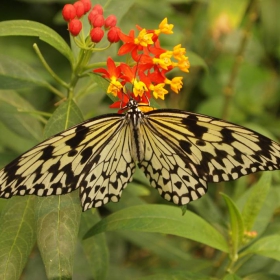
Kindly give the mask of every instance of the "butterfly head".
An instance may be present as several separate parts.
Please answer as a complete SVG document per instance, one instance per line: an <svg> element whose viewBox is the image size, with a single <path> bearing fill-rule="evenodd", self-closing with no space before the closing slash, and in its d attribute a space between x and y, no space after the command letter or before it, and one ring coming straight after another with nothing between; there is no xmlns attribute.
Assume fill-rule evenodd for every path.
<svg viewBox="0 0 280 280"><path fill-rule="evenodd" d="M143 102L138 102L132 98L130 98L125 107L122 108L122 111L126 111L127 110L131 112L135 112L137 111L143 113L148 112L154 110L156 110L156 108L149 106L151 105Z"/></svg>
<svg viewBox="0 0 280 280"><path fill-rule="evenodd" d="M130 109L134 109L138 108L138 102L135 100L131 98L128 102L126 106L128 110L129 109L130 111Z"/></svg>

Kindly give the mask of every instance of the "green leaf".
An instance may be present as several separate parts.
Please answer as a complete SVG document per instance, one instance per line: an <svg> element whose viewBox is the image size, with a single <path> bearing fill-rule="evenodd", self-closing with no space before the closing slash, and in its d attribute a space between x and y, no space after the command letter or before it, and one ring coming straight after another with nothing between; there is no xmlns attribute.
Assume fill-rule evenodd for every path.
<svg viewBox="0 0 280 280"><path fill-rule="evenodd" d="M52 29L40 23L32 21L24 20L11 20L9 21L4 21L0 22L0 36L32 36L39 37L39 39L47 43L59 51L63 55L68 59L73 67L74 61L74 57L72 52L70 48L61 36Z"/></svg>
<svg viewBox="0 0 280 280"><path fill-rule="evenodd" d="M0 166L1 167L7 164L14 159L20 154L21 154L37 144L38 142L39 141L24 138L13 132L1 122L0 123L0 146L5 147L3 152L2 148L1 147ZM7 156L7 160L4 159L5 155Z"/></svg>
<svg viewBox="0 0 280 280"><path fill-rule="evenodd" d="M260 237L264 232L269 224L270 224L275 212L279 206L279 195L278 188L275 188L267 186L264 181L264 186L259 185L260 189L260 196L256 201L262 200L264 195L265 200L263 201L262 206L259 212L254 221L253 227L250 230L256 231ZM240 197L236 203L239 209L243 209L249 199L250 200L251 193L257 186L253 185L252 188L247 189ZM270 172L263 172L266 178L266 175L271 176L267 173L271 173L272 176L277 174L277 172L272 173ZM244 218L246 218L250 211L250 209L247 209L248 213L244 213ZM261 190L263 186L263 192L263 194ZM265 188L269 187L269 191ZM259 205L254 205L253 208ZM252 205L254 202L252 199ZM255 184L259 184L258 182ZM243 218L243 213L242 216ZM245 221L244 224L245 226Z"/></svg>
<svg viewBox="0 0 280 280"><path fill-rule="evenodd" d="M24 112L20 112L20 110L25 111L32 111L34 110L33 106L24 99L17 93L15 91L7 90L0 90L0 119L10 130L23 137L30 139L35 139L39 142L42 138L42 126L38 120L28 114Z"/></svg>
<svg viewBox="0 0 280 280"><path fill-rule="evenodd" d="M147 251L157 255L161 260L165 260L172 263L178 267L187 267L206 268L210 268L212 265L211 261L204 259L198 258L194 258L191 252L186 251L184 247L177 246L181 244L180 237L176 238L172 237L171 239L169 235L160 235L156 233L137 232L133 232L133 234L129 231L121 231L117 234L123 237L130 242L143 249L147 250Z"/></svg>
<svg viewBox="0 0 280 280"><path fill-rule="evenodd" d="M92 273L92 278L101 280L106 279L107 272L109 265L109 254L107 245L105 237L105 234L101 234L90 237L92 238L82 241L82 245L86 258L88 261L88 265L91 269ZM82 214L81 225L79 235L82 238L84 235L90 228L94 224L100 221L100 218L96 209L92 209L89 211L87 211Z"/></svg>
<svg viewBox="0 0 280 280"><path fill-rule="evenodd" d="M225 280L242 280L242 278L241 278L235 274L228 274L222 279Z"/></svg>
<svg viewBox="0 0 280 280"><path fill-rule="evenodd" d="M36 202L35 206L37 222L37 242L45 267L48 279L54 279L71 278L73 270L73 262L76 249L76 244L80 221L81 209L79 198L78 191L75 191L67 195L44 197L36 197Z"/></svg>
<svg viewBox="0 0 280 280"><path fill-rule="evenodd" d="M263 173L259 181L251 188L250 189L250 194L246 202L242 211L242 216L244 224L244 227L246 231L250 231L251 230L258 215L265 201L270 188L272 175L270 172L263 172Z"/></svg>
<svg viewBox="0 0 280 280"><path fill-rule="evenodd" d="M272 273L268 273L266 269L264 270L266 271L262 272L254 273L246 276L246 277L242 279L246 280L279 280L279 274L275 275L277 274Z"/></svg>
<svg viewBox="0 0 280 280"><path fill-rule="evenodd" d="M274 259L278 261L280 261L280 235L276 234L278 235L272 235L264 237L258 240L243 252L242 255L252 254L256 254L260 255Z"/></svg>
<svg viewBox="0 0 280 280"><path fill-rule="evenodd" d="M55 110L45 127L44 135L46 139L47 138L52 136L67 129L68 128L73 126L83 121L83 116L79 108L73 100L68 100L64 102Z"/></svg>
<svg viewBox="0 0 280 280"><path fill-rule="evenodd" d="M208 71L208 67L204 59L195 53L190 51L188 51L187 54L187 56L189 59L191 67L198 67L198 66L203 68L204 69Z"/></svg>
<svg viewBox="0 0 280 280"><path fill-rule="evenodd" d="M19 279L36 241L35 222L35 218L33 206L35 197L27 196L25 197L15 197L9 200L1 213L0 224L0 279Z"/></svg>
<svg viewBox="0 0 280 280"><path fill-rule="evenodd" d="M87 233L84 238L88 238L95 234L97 234L105 231L122 230L129 230L149 232L155 232L175 235L191 239L203 243L220 250L226 252L229 250L226 242L222 235L208 223L195 214L189 211L187 211L183 217L181 214L181 209L177 207L161 205L140 205L136 206L133 206L119 211L105 218L90 229Z"/></svg>
<svg viewBox="0 0 280 280"><path fill-rule="evenodd" d="M213 280L213 278L202 274L193 272L185 271L170 271L172 272L167 271L164 273L160 273L144 277L141 277L137 279L140 280Z"/></svg>
<svg viewBox="0 0 280 280"><path fill-rule="evenodd" d="M0 55L0 89L22 89L37 86L43 86L47 87L47 84L43 78L32 68L27 64L19 60L6 56Z"/></svg>
<svg viewBox="0 0 280 280"><path fill-rule="evenodd" d="M237 259L237 253L239 248L242 243L244 232L244 227L242 217L238 209L233 201L226 195L222 193L221 193L227 205L229 211L230 217L230 225L231 249L232 247L231 253L231 257L233 260Z"/></svg>
<svg viewBox="0 0 280 280"><path fill-rule="evenodd" d="M81 210L80 201L78 191L75 191L67 195L44 197L37 197L36 202L37 220L38 245L45 267L48 278L72 278L74 256L76 249L76 242L79 229ZM45 136L48 137L74 124L82 121L82 117L78 108L72 100L68 100L59 106L50 119L46 127Z"/></svg>

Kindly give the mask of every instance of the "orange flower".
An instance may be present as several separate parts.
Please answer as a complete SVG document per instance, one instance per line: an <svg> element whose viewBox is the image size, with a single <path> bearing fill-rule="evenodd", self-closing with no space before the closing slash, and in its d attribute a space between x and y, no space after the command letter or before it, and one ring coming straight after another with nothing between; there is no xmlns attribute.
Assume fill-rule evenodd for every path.
<svg viewBox="0 0 280 280"><path fill-rule="evenodd" d="M110 79L110 84L107 90L108 93L111 93L120 99L110 106L112 108L119 108L121 113L126 109L127 103L130 99L134 99L139 104L144 104L148 107L150 101L151 95L155 98L165 99L165 95L169 92L165 89L165 85L169 85L172 91L178 94L183 84L182 77L175 77L170 80L166 76L168 72L177 67L182 71L188 72L190 66L188 58L185 56L186 50L179 44L173 47L172 51L163 49L160 44L158 35L162 33L168 34L172 34L173 25L168 23L166 17L160 24L158 30L149 30L136 26L140 33L135 37L135 33L132 29L127 36L119 31L119 37L124 43L120 48L118 54L121 55L130 53L131 57L137 64L132 66L122 62L118 67L110 57L107 61L107 69L99 68L94 71L102 74L106 78ZM126 92L124 91L126 84L130 84L131 91ZM143 111L151 110L142 108Z"/></svg>

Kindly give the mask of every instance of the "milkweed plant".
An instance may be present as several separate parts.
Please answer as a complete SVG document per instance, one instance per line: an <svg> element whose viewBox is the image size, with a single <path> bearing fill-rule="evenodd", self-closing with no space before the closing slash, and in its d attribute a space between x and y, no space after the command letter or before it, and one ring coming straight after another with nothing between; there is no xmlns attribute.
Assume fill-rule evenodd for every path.
<svg viewBox="0 0 280 280"><path fill-rule="evenodd" d="M39 197L32 196L14 197L8 200L1 199L1 222L0 271L1 279L31 279L35 270L44 279L135 279L276 279L280 274L279 263L280 259L279 210L279 172L251 175L249 179L244 177L238 181L209 187L209 193L200 200L182 208L165 201L155 194L142 174L137 172L130 187L125 189L119 203L110 203L98 209L81 212L78 190L63 196ZM155 19L145 22L147 14L140 22L135 22L136 28L130 24L133 20L125 21L134 2L126 2L127 8L122 10L122 4L116 1L100 4L87 0L64 4L60 16L69 32L70 45L54 30L39 22L24 20L0 21L0 38L15 36L33 37L34 41L33 48L36 58L29 62L19 56L13 57L1 55L1 97L0 114L1 129L10 143L1 141L1 167L8 163L12 158L46 138L51 136L91 117L111 112L123 113L130 98L138 102L140 110L144 112L167 106L178 106L186 110L184 103L198 102L200 96L191 96L185 88L191 88L191 80L201 79L204 72L203 87L213 89L209 77L214 68L208 68L199 54L187 49L176 33L185 20L184 14L170 16L164 15L155 24ZM56 71L57 64L50 59L46 48L54 50L64 57L62 64L67 66L67 71L59 75ZM233 87L224 86L224 108L228 109L233 100L232 93ZM244 37L238 55L242 56L248 39ZM33 101L41 98L48 103L48 107ZM242 61L232 62L235 68L241 68ZM216 28L225 37L230 31ZM204 106L206 114L213 103ZM229 117L226 109L220 117ZM40 62L39 72L33 65ZM213 33L213 41L221 35ZM172 6L167 0L164 7ZM275 139L280 132L275 130ZM223 103L218 100L216 107ZM248 13L252 12L248 3ZM225 64L230 68L228 59Z"/></svg>

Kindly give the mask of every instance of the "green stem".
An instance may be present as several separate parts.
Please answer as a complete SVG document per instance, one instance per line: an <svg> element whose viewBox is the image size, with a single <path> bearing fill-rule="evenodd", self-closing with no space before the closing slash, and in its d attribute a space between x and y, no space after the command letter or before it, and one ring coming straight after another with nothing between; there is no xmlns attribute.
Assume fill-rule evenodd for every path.
<svg viewBox="0 0 280 280"><path fill-rule="evenodd" d="M51 68L47 63L40 51L38 46L35 42L35 44L33 44L33 47L40 60L45 68L54 79L65 88L69 88L69 85L59 77L58 76Z"/></svg>
<svg viewBox="0 0 280 280"><path fill-rule="evenodd" d="M34 117L35 117L40 121L45 124L47 123L47 120L41 116L49 117L47 118L51 117L51 114L49 113L37 110L26 110L18 108L18 112L30 114L34 115Z"/></svg>
<svg viewBox="0 0 280 280"><path fill-rule="evenodd" d="M232 265L231 272L234 273L240 269L240 267L242 267L252 256L252 254L243 255L241 260L241 254L240 254L238 262L236 262L236 263L233 267Z"/></svg>
<svg viewBox="0 0 280 280"><path fill-rule="evenodd" d="M65 95L50 84L46 82L45 84L46 88L47 88L52 92L58 96L63 99L65 98Z"/></svg>
<svg viewBox="0 0 280 280"><path fill-rule="evenodd" d="M93 63L85 66L84 69L85 70L86 70L102 67L106 67L107 63L106 65L106 62L99 62L97 63Z"/></svg>
<svg viewBox="0 0 280 280"><path fill-rule="evenodd" d="M92 51L81 49L79 53L78 60L77 64L76 64L72 73L70 85L69 84L68 97L70 99L72 99L74 95L74 89L79 79L84 71L84 65L87 65L92 53Z"/></svg>
<svg viewBox="0 0 280 280"><path fill-rule="evenodd" d="M33 110L28 110L20 109L19 107L18 111L24 113L32 114L41 116L50 117L51 117L52 114L51 113L43 112L45 111Z"/></svg>

